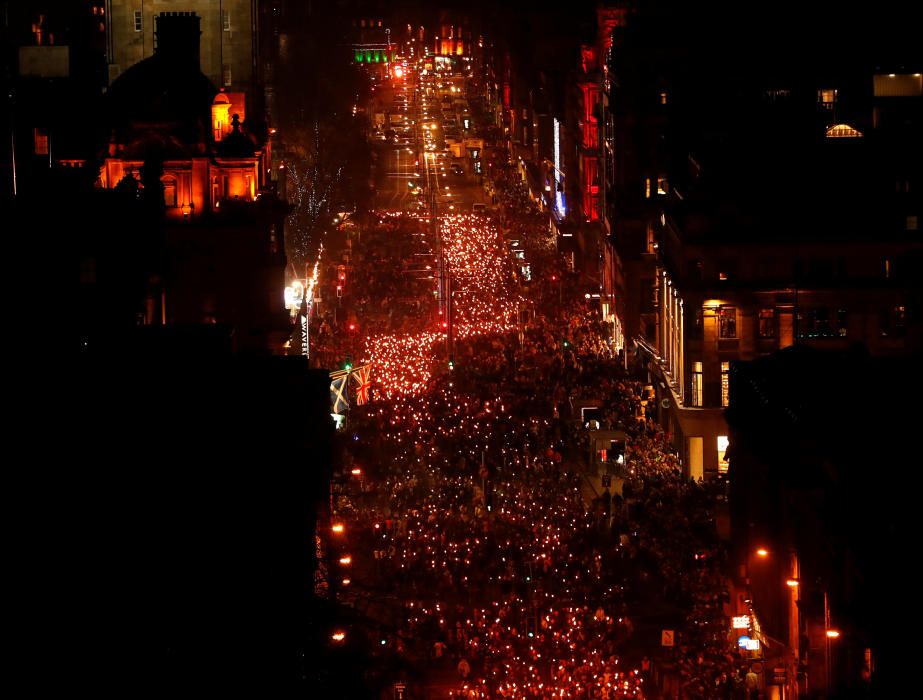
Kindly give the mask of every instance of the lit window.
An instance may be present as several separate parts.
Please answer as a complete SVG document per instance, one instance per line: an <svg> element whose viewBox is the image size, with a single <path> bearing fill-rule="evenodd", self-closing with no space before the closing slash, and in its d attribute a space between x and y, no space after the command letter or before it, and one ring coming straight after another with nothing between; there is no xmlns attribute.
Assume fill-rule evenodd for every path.
<svg viewBox="0 0 923 700"><path fill-rule="evenodd" d="M693 363L692 379L691 384L691 398L690 405L694 407L701 407L703 396L703 363L699 361Z"/></svg>
<svg viewBox="0 0 923 700"><path fill-rule="evenodd" d="M727 272L719 272L719 280L721 281L725 281L729 278Z"/></svg>
<svg viewBox="0 0 923 700"><path fill-rule="evenodd" d="M824 108L831 109L836 102L837 92L835 89L822 89L818 91L818 101Z"/></svg>
<svg viewBox="0 0 923 700"><path fill-rule="evenodd" d="M35 155L43 155L47 156L49 152L48 134L43 130L35 127L34 132L34 151Z"/></svg>
<svg viewBox="0 0 923 700"><path fill-rule="evenodd" d="M721 306L718 310L719 332L719 338L732 339L737 337L736 329L737 313L736 307L730 306Z"/></svg>
<svg viewBox="0 0 923 700"><path fill-rule="evenodd" d="M651 179L649 178L645 178L645 198L650 198L651 196Z"/></svg>
<svg viewBox="0 0 923 700"><path fill-rule="evenodd" d="M657 195L663 195L667 194L668 190L668 185L666 177L661 177L657 179Z"/></svg>
<svg viewBox="0 0 923 700"><path fill-rule="evenodd" d="M142 11L138 10L133 12L133 21L134 31L138 33L142 31L143 25L143 18Z"/></svg>
<svg viewBox="0 0 923 700"><path fill-rule="evenodd" d="M660 95L660 104L662 105L666 105L668 101L668 97L667 92L661 90Z"/></svg>
<svg viewBox="0 0 923 700"><path fill-rule="evenodd" d="M918 230L918 215L908 215L906 218L906 230L910 231L914 231Z"/></svg>
<svg viewBox="0 0 923 700"><path fill-rule="evenodd" d="M772 338L775 336L774 309L762 309L759 313L759 325L758 332L760 338Z"/></svg>
<svg viewBox="0 0 923 700"><path fill-rule="evenodd" d="M729 362L721 362L721 403L722 407L727 407L729 404Z"/></svg>
<svg viewBox="0 0 923 700"><path fill-rule="evenodd" d="M232 79L231 64L223 64L223 82L224 86L232 86Z"/></svg>
<svg viewBox="0 0 923 700"><path fill-rule="evenodd" d="M727 455L729 444L729 440L727 436L719 436L717 438L718 464L718 469L719 473L727 473L729 468L729 461Z"/></svg>
<svg viewBox="0 0 923 700"><path fill-rule="evenodd" d="M230 12L227 10L222 10L222 23L223 31L230 32L231 30Z"/></svg>

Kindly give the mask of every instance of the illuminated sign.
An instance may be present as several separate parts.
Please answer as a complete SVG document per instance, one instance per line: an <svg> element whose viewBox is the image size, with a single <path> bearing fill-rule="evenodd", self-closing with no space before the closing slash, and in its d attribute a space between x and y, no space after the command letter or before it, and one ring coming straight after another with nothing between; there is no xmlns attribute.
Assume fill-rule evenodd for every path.
<svg viewBox="0 0 923 700"><path fill-rule="evenodd" d="M736 616L732 617L732 629L748 629L750 625L750 615L743 615L741 616Z"/></svg>
<svg viewBox="0 0 923 700"><path fill-rule="evenodd" d="M738 647L742 649L747 649L749 644L751 640L747 635L743 635L737 638L737 643Z"/></svg>
<svg viewBox="0 0 923 700"><path fill-rule="evenodd" d="M561 123L557 118L553 118L553 130L554 180L556 184L555 201L555 209L560 216L564 216L566 212L563 190L563 180L561 170L561 154L560 139Z"/></svg>
<svg viewBox="0 0 923 700"><path fill-rule="evenodd" d="M760 648L760 644L759 640L755 639L749 639L746 644L746 649L750 651L758 651Z"/></svg>

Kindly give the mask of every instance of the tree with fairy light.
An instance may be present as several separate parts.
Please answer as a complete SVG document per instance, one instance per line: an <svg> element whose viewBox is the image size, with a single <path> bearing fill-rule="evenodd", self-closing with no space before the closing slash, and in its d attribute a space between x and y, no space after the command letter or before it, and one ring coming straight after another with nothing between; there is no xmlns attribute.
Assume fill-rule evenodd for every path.
<svg viewBox="0 0 923 700"><path fill-rule="evenodd" d="M344 166L332 164L327 151L322 146L320 121L314 120L312 135L297 140L308 146L293 150L294 157L286 161L286 172L288 180L290 203L294 206L288 218L288 228L286 238L288 249L287 253L298 271L311 260L324 226L330 225L334 215L333 206Z"/></svg>

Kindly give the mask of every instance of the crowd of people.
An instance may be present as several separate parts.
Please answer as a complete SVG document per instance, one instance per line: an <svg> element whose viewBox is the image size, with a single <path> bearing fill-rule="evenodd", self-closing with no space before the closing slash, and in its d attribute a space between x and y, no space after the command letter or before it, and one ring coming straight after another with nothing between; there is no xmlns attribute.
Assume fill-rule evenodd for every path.
<svg viewBox="0 0 923 700"><path fill-rule="evenodd" d="M352 582L390 611L382 616L378 654L399 668L428 669L452 679L453 698L656 698L669 675L684 698L733 698L739 687L724 608L723 560L713 518L721 487L688 480L645 398L643 382L634 377L611 342L612 332L581 300L561 292L567 273L549 253L533 285L513 286L502 246L490 242L502 232L469 217L453 219L442 233L453 269L469 267L480 285L467 287L472 304L458 313L463 325L452 342L453 367L435 370L445 335L419 336L435 316L431 288L415 287L377 262L385 256L416 253L413 224L394 222L363 240L368 251L357 257L359 307L370 339L364 346L375 371L385 367L375 402L352 410L349 419L349 456L377 488L338 513L356 535L353 558L367 562L363 579ZM599 465L590 455L590 434L574 404L588 398L599 404L600 426L625 432L624 461L611 467L611 485L597 489ZM509 181L493 183L520 234L534 225L513 171ZM415 314L384 324L382 298L427 297ZM389 362L428 367L421 381L388 383ZM342 334L327 334L323 352L344 354ZM667 624L676 634L676 645L663 650L660 634ZM511 321L509 308L534 310ZM541 243L541 233L533 228L530 237Z"/></svg>

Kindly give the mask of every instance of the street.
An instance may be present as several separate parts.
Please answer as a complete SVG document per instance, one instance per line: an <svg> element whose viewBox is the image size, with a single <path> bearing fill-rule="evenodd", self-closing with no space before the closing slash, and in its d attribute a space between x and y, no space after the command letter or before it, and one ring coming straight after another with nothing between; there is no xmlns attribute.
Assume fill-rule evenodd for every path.
<svg viewBox="0 0 923 700"><path fill-rule="evenodd" d="M628 698L657 697L682 683L687 697L711 697L717 685L730 691L731 680L713 509L722 485L699 485L684 478L665 436L641 403L642 385L609 346L610 333L568 283L567 271L514 179L494 177L504 218L470 211L484 196L470 158L453 158L443 150L446 113L435 103L442 84L461 91L465 82L420 75L408 64L401 81L378 90L369 111L386 115L369 137L376 154L376 218L354 243L337 322L321 319L316 352L327 367L370 367L371 400L354 394L345 416L346 473L357 473L334 498L329 520L342 529L331 541L329 578L337 596L363 619L337 634L359 636L368 647L382 684L405 686L417 697L582 697ZM629 436L619 462L591 450L591 434L574 402L593 403L604 426ZM663 647L665 629L678 644Z"/></svg>

